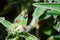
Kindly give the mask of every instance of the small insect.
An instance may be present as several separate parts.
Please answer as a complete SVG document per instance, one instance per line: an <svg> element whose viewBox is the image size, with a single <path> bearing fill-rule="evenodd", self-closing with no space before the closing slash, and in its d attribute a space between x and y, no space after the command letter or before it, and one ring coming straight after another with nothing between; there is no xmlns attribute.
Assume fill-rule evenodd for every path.
<svg viewBox="0 0 60 40"><path fill-rule="evenodd" d="M18 23L22 21L20 20L16 20L17 23L18 21Z"/></svg>

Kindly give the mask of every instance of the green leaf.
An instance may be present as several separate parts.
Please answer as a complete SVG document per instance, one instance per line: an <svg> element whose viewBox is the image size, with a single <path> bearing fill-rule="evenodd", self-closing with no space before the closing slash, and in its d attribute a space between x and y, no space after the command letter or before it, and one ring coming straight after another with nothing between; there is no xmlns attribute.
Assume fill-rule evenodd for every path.
<svg viewBox="0 0 60 40"><path fill-rule="evenodd" d="M30 36L26 37L26 40L36 40L38 39L34 36L28 33L28 35ZM33 39L33 38L34 38L35 39Z"/></svg>
<svg viewBox="0 0 60 40"><path fill-rule="evenodd" d="M35 3L32 5L38 7L43 8L52 9L53 10L60 11L60 3Z"/></svg>
<svg viewBox="0 0 60 40"><path fill-rule="evenodd" d="M23 20L24 16L24 15L27 11L27 9L26 9L22 10L22 12L15 18L14 22L16 22L16 20Z"/></svg>
<svg viewBox="0 0 60 40"><path fill-rule="evenodd" d="M27 22L28 18L23 18L23 19L21 23L24 28L27 24Z"/></svg>
<svg viewBox="0 0 60 40"><path fill-rule="evenodd" d="M53 15L54 20L55 18L54 23L58 20L57 19L58 15Z"/></svg>
<svg viewBox="0 0 60 40"><path fill-rule="evenodd" d="M32 36L28 36L28 38L27 36L25 40L38 40L36 38Z"/></svg>
<svg viewBox="0 0 60 40"><path fill-rule="evenodd" d="M21 24L19 23L14 23L9 27L11 28L8 28L9 32L8 30L9 33L14 35L14 34L23 32L24 30Z"/></svg>
<svg viewBox="0 0 60 40"><path fill-rule="evenodd" d="M5 27L9 28L10 27L12 23L6 20L4 20L1 22Z"/></svg>
<svg viewBox="0 0 60 40"><path fill-rule="evenodd" d="M46 13L45 13L39 17L39 21L45 20L51 17L51 15Z"/></svg>
<svg viewBox="0 0 60 40"><path fill-rule="evenodd" d="M47 29L49 30L46 30L45 29L44 34L49 35L51 35L52 31L51 29Z"/></svg>
<svg viewBox="0 0 60 40"><path fill-rule="evenodd" d="M37 7L34 12L33 15L33 17L37 17L38 18L42 15L45 13L43 12L47 9L43 8Z"/></svg>
<svg viewBox="0 0 60 40"><path fill-rule="evenodd" d="M44 18L45 19L47 19L51 17L51 15L47 14L46 15Z"/></svg>
<svg viewBox="0 0 60 40"><path fill-rule="evenodd" d="M26 40L37 40L37 38L33 35L30 34L26 32L22 32L21 34L20 32L20 36L24 37Z"/></svg>
<svg viewBox="0 0 60 40"><path fill-rule="evenodd" d="M60 11L53 10L49 10L48 9L47 14L54 15L60 15Z"/></svg>
<svg viewBox="0 0 60 40"><path fill-rule="evenodd" d="M58 15L53 15L54 20L55 18L54 23L58 22L57 21L57 19Z"/></svg>
<svg viewBox="0 0 60 40"><path fill-rule="evenodd" d="M14 35L10 35L6 37L5 40L16 40L16 37L12 36Z"/></svg>
<svg viewBox="0 0 60 40"><path fill-rule="evenodd" d="M57 22L57 24L52 26L54 27L52 28L56 29L59 33L60 31L60 22Z"/></svg>
<svg viewBox="0 0 60 40"><path fill-rule="evenodd" d="M53 18L56 19L57 19L57 16L59 15L53 15Z"/></svg>
<svg viewBox="0 0 60 40"><path fill-rule="evenodd" d="M33 17L32 22L31 20L30 26L35 26L35 23L38 21L36 17Z"/></svg>
<svg viewBox="0 0 60 40"><path fill-rule="evenodd" d="M1 22L6 19L4 17L0 17L0 22Z"/></svg>

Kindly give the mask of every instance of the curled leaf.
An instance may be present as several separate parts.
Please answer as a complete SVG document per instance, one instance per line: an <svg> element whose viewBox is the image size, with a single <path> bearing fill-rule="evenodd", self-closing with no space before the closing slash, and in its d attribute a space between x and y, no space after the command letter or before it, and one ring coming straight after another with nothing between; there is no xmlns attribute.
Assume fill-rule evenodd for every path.
<svg viewBox="0 0 60 40"><path fill-rule="evenodd" d="M60 3L35 3L32 5L38 7L43 8L52 9L53 10L60 11Z"/></svg>

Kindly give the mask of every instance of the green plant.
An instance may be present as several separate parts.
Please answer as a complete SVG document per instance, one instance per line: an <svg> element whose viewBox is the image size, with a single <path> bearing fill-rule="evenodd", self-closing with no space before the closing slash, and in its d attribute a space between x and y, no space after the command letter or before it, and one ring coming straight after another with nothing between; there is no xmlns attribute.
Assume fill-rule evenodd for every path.
<svg viewBox="0 0 60 40"><path fill-rule="evenodd" d="M23 10L19 16L15 19L14 23L12 23L6 20L5 19L4 17L0 17L0 23L1 23L5 26L7 31L8 31L8 35L5 40L20 40L20 37L23 37L27 40L33 40L34 37L34 40L36 40L38 39L34 36L25 31L24 27L26 27L27 22L27 18L24 17L25 14L23 14L27 12L26 8L25 10ZM20 22L20 20L21 20L21 21Z"/></svg>
<svg viewBox="0 0 60 40"><path fill-rule="evenodd" d="M39 19L39 21L44 20L52 16L53 16L53 17L55 21L51 23L53 23L56 25L50 24L53 28L57 30L59 33L60 32L59 29L60 31L60 27L59 24L60 26L60 21L58 19L58 23L57 20L58 15L60 15L60 11L59 6L60 8L60 3L34 3L33 5L37 7L36 10L37 14L36 15L38 14L40 14L41 17L43 15L43 12L47 10L47 11L44 16L44 17L41 18L40 16L41 19ZM50 35L51 35L51 31L53 31L51 29L49 30L44 31L45 34ZM60 36L56 36L55 38L55 36L53 36L54 38L52 39L48 39L51 40L55 40L59 39L57 40L60 40L60 38L59 38ZM56 37L57 37L57 38L58 39L55 39ZM54 23L56 23L57 21L57 24ZM39 8L41 9L38 9ZM44 10L44 9L45 9L46 10ZM38 12L39 10L39 13ZM38 16L39 16L40 15L38 15ZM41 14L42 14L42 15L41 15Z"/></svg>
<svg viewBox="0 0 60 40"><path fill-rule="evenodd" d="M8 34L7 37L5 38L5 40L23 40L23 38L25 38L25 40L40 40L40 38L41 36L38 35L39 34L39 32L40 31L39 28L40 28L39 22L41 22L42 20L49 20L47 22L49 26L47 27L52 26L55 30L57 30L58 32L60 32L60 22L58 17L60 15L60 4L58 0L57 1L56 3L54 2L54 3L52 3L53 0L44 0L44 3L34 3L33 6L35 6L36 8L35 11L33 12L33 15L32 14L33 17L31 23L27 26L27 21L28 21L28 13L27 13L30 8L30 3L28 3L30 0L29 1L24 1L24 0L21 1L21 4L20 1L17 0L14 1L14 0L7 0L8 1L8 5L7 6L8 6L8 8L3 8L3 10L0 12L1 13L1 15L4 15L5 13L8 13L11 9L9 9L10 8L10 6L17 5L17 10L19 15L15 19L13 23L12 23L6 20L6 21L4 17L0 17L0 23L3 24L6 27L6 30L7 30ZM43 31L42 29L43 32L45 35L51 36L51 37L48 38L47 40L60 40L60 35L56 35L56 36L54 36L52 35L52 29L48 28L46 30ZM36 34L37 34L36 37L35 36L29 33L29 31L31 31L33 28L36 28L37 31L36 31ZM49 18L53 17L53 19L50 20ZM35 1L38 2L39 0L34 0ZM20 10L20 7L21 7L21 10ZM56 0L54 0L55 2ZM47 3L47 1L49 2ZM20 13L20 11L22 12ZM18 5L17 4L18 4ZM53 20L53 21L52 20ZM51 35L52 35L52 36ZM33 39L34 38L34 39Z"/></svg>

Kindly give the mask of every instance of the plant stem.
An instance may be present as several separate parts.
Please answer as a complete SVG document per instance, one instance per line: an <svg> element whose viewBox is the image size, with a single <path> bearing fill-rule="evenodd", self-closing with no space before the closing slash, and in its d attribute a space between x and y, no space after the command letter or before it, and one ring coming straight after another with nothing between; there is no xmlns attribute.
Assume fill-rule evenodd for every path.
<svg viewBox="0 0 60 40"><path fill-rule="evenodd" d="M36 36L39 40L39 24L37 22L36 27Z"/></svg>

